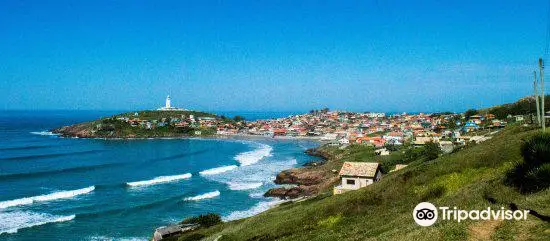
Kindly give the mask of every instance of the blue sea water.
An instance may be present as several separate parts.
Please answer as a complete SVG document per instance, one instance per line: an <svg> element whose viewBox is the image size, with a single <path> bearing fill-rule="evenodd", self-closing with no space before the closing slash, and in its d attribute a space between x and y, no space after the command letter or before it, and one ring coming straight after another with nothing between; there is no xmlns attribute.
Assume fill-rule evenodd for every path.
<svg viewBox="0 0 550 241"><path fill-rule="evenodd" d="M226 220L238 219L258 213L276 204L279 200L262 197L263 193L274 186L273 179L279 171L304 164L314 158L302 153L308 148L318 145L311 141L260 139L174 139L112 140L61 138L45 132L53 128L116 114L116 112L84 111L10 111L0 113L0 240L149 240L156 227L174 223L190 216L212 212L220 214Z"/></svg>

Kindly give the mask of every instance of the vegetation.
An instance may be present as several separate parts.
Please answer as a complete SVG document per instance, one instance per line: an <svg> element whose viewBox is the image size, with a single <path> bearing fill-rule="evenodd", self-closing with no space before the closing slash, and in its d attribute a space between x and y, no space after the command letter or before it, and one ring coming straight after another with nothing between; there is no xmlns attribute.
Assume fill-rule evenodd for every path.
<svg viewBox="0 0 550 241"><path fill-rule="evenodd" d="M478 114L478 111L474 109L471 109L467 110L464 114L465 118L468 119L472 116Z"/></svg>
<svg viewBox="0 0 550 241"><path fill-rule="evenodd" d="M198 224L202 227L209 227L213 226L222 222L220 215L212 213L208 213L208 214L191 217L187 218L181 222L179 223L182 224Z"/></svg>
<svg viewBox="0 0 550 241"><path fill-rule="evenodd" d="M539 132L528 127L511 126L498 133L490 140L463 149L454 153L442 155L432 161L427 162L422 158L412 161L407 168L385 175L381 181L362 189L333 196L328 191L314 198L286 204L249 218L221 224L182 235L179 240L186 240L190 237L204 237L203 240L217 240L221 241L234 240L463 240L467 239L498 240L550 240L550 225L544 218L550 214L550 189L546 188L534 193L523 193L506 184L506 174L514 169L514 164L522 160L522 146L525 140L529 140ZM421 201L428 201L438 206L454 206L466 210L487 208L498 209L511 206L536 211L539 215L530 215L525 221L471 221L456 222L439 220L431 227L420 227L414 222L411 214L414 207ZM379 156L373 156L369 150L355 146L343 150L331 149L342 161L347 160L363 161L363 158L384 158Z"/></svg>
<svg viewBox="0 0 550 241"><path fill-rule="evenodd" d="M519 191L523 193L536 192L544 189L550 186L550 133L542 133L535 136L522 145L521 152L523 157L523 161L517 163L514 169L509 172L507 177L509 183L517 187Z"/></svg>
<svg viewBox="0 0 550 241"><path fill-rule="evenodd" d="M422 148L421 152L421 156L427 161L430 161L436 159L441 154L441 150L438 144L431 141L426 143L425 144Z"/></svg>
<svg viewBox="0 0 550 241"><path fill-rule="evenodd" d="M482 111L493 114L494 114L497 119L506 119L508 115L522 115L536 113L536 105L535 98L531 97L527 97L520 100L514 103L497 106ZM550 97L548 94L545 98L545 105L550 107Z"/></svg>

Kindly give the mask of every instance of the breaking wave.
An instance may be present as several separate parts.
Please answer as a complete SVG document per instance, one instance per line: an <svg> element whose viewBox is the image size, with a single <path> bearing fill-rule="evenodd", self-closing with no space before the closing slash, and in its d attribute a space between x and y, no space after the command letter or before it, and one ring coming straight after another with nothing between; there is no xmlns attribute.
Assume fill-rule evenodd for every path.
<svg viewBox="0 0 550 241"><path fill-rule="evenodd" d="M216 191L210 192L195 196L191 197L188 197L183 200L187 201L196 201L204 199L208 199L216 197L220 195L220 193L217 189Z"/></svg>
<svg viewBox="0 0 550 241"><path fill-rule="evenodd" d="M23 198L5 201L0 202L0 209L16 206L24 205L28 205L32 204L36 202L49 201L60 199L65 199L92 192L95 188L95 185L90 187L75 190L63 191L56 192L49 194Z"/></svg>
<svg viewBox="0 0 550 241"><path fill-rule="evenodd" d="M222 217L222 220L226 221L230 221L249 217L258 214L267 210L281 203L285 202L285 200L274 200L270 201L266 201L260 202L251 208L247 210L239 211L235 211L224 217Z"/></svg>
<svg viewBox="0 0 550 241"><path fill-rule="evenodd" d="M160 176L150 180L132 182L128 182L127 185L132 187L141 186L145 186L158 184L160 183L171 182L183 179L188 179L192 177L192 173L185 173L187 174L168 176Z"/></svg>
<svg viewBox="0 0 550 241"><path fill-rule="evenodd" d="M234 165L230 165L228 166L224 166L210 169L199 172L200 175L214 175L229 171L234 169L238 167L239 166Z"/></svg>
<svg viewBox="0 0 550 241"><path fill-rule="evenodd" d="M87 239L90 241L146 241L151 240L145 237L124 237L122 238L116 237L98 236L94 236Z"/></svg>
<svg viewBox="0 0 550 241"><path fill-rule="evenodd" d="M75 218L75 215L61 216L52 215L48 214L44 214L29 212L0 212L0 220L10 220L6 222L0 222L0 234L5 233L17 233L20 229L33 227L51 223L64 222L72 220Z"/></svg>
<svg viewBox="0 0 550 241"><path fill-rule="evenodd" d="M241 183L229 182L227 184L229 185L229 189L234 190L244 190L255 189L260 187L264 184L261 182L245 183Z"/></svg>
<svg viewBox="0 0 550 241"><path fill-rule="evenodd" d="M270 146L266 144L256 143L258 146L258 148L252 151L244 152L237 155L233 158L236 160L243 166L251 165L257 162L266 157L268 157L272 155L272 150L274 149Z"/></svg>
<svg viewBox="0 0 550 241"><path fill-rule="evenodd" d="M30 132L30 134L38 135L47 136L58 136L60 135L49 131L40 131L38 132Z"/></svg>

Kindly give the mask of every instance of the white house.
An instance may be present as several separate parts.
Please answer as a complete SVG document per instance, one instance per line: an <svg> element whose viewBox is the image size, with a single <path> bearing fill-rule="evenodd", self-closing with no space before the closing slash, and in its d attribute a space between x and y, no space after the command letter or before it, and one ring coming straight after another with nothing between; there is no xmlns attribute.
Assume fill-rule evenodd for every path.
<svg viewBox="0 0 550 241"><path fill-rule="evenodd" d="M385 148L383 148L375 150L375 154L379 155L384 156L390 155L390 151Z"/></svg>
<svg viewBox="0 0 550 241"><path fill-rule="evenodd" d="M325 135L321 137L321 140L325 141L336 140L337 138L337 134L335 133L326 133Z"/></svg>
<svg viewBox="0 0 550 241"><path fill-rule="evenodd" d="M342 138L338 140L339 143L343 145L346 145L350 143L349 141L350 140L346 138Z"/></svg>
<svg viewBox="0 0 550 241"><path fill-rule="evenodd" d="M386 116L386 114L384 113L378 112L380 113L370 112L365 114L368 116L366 117L375 118L382 118Z"/></svg>
<svg viewBox="0 0 550 241"><path fill-rule="evenodd" d="M341 185L334 187L333 191L334 195L341 194L348 191L352 190L356 190L367 186L371 184L376 181L380 180L381 176L382 176L379 163L365 162L344 162L339 174L341 181Z"/></svg>

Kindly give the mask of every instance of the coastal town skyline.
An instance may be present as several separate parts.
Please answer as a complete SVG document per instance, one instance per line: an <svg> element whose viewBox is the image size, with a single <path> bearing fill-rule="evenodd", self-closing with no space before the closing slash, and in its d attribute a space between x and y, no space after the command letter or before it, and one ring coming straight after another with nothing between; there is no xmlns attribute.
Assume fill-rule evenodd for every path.
<svg viewBox="0 0 550 241"><path fill-rule="evenodd" d="M532 71L537 68L536 58L544 45L546 20L534 16L545 16L548 3L544 1L521 3L510 1L491 1L464 3L459 6L428 1L417 4L375 1L317 4L309 2L256 3L244 0L242 4L174 2L161 6L151 6L147 1L129 6L122 4L93 4L82 2L63 4L8 1L1 10L0 23L5 26L0 44L0 55L10 57L0 59L1 72L0 109L5 110L138 110L155 108L168 91L185 108L208 111L305 111L322 108L356 111L411 112L461 112L471 108L478 109L511 102L532 94ZM102 18L97 20L95 12L102 12Z"/></svg>

